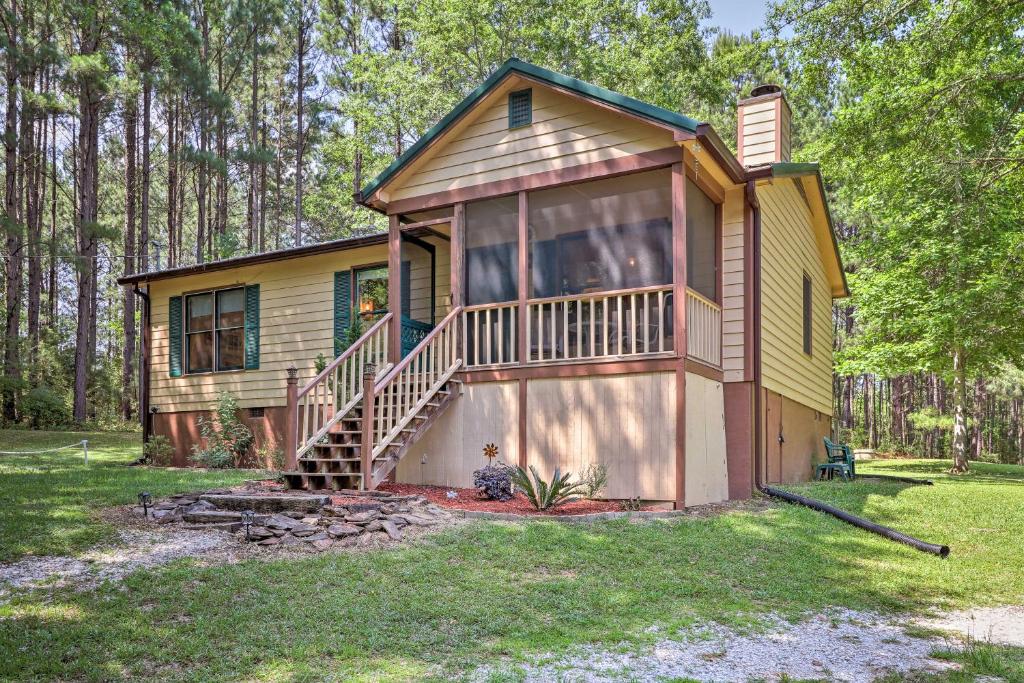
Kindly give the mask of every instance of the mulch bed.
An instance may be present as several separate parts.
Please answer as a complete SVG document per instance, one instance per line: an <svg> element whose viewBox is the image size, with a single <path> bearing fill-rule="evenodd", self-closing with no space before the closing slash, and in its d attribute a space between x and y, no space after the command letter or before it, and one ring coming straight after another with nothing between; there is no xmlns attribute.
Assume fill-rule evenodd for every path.
<svg viewBox="0 0 1024 683"><path fill-rule="evenodd" d="M384 482L376 490L402 495L420 495L436 505L446 508L462 510L548 516L580 515L593 513L623 511L619 501L581 500L569 502L547 511L537 511L522 494L518 494L512 499L504 502L480 498L476 489L466 488L457 488ZM458 494L457 498L451 499L446 495L450 491L454 491ZM642 510L652 510L657 508L643 505Z"/></svg>

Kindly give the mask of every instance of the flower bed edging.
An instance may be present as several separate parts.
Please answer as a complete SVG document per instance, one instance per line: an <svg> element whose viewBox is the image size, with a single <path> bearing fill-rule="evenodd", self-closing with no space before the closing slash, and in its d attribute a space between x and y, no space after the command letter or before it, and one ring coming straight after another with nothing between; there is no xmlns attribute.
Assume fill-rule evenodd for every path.
<svg viewBox="0 0 1024 683"><path fill-rule="evenodd" d="M477 519L499 521L524 521L549 520L567 523L583 523L623 519L662 519L688 516L687 510L639 511L621 511L603 512L574 515L527 515L470 510L463 510L456 508L445 508L454 516L469 519Z"/></svg>

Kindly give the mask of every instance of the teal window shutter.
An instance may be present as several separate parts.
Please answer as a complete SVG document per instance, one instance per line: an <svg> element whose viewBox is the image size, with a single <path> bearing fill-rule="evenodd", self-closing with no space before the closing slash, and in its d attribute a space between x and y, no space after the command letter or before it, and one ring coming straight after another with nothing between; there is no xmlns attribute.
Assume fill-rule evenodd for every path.
<svg viewBox="0 0 1024 683"><path fill-rule="evenodd" d="M245 370L259 369L260 365L260 286L257 284L245 286L245 340L244 344L245 354L244 366Z"/></svg>
<svg viewBox="0 0 1024 683"><path fill-rule="evenodd" d="M342 353L342 342L350 325L352 303L351 290L352 279L350 270L334 272L334 308L333 345L335 358Z"/></svg>
<svg viewBox="0 0 1024 683"><path fill-rule="evenodd" d="M169 298L169 311L168 315L169 321L169 376L174 377L181 377L183 365L183 327L182 296L174 296Z"/></svg>

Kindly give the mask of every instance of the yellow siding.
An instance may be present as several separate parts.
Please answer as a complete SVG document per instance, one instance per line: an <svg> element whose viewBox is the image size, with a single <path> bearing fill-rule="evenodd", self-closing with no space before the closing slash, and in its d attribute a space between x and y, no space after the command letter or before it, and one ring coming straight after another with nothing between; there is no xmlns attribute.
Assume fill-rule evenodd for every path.
<svg viewBox="0 0 1024 683"><path fill-rule="evenodd" d="M150 286L152 306L152 343L151 404L165 412L209 409L221 391L231 392L243 407L285 406L286 368L293 363L299 370L300 384L314 377L314 364L318 353L333 358L333 274L337 271L386 260L386 246L381 245L280 261L154 282ZM260 369L170 377L168 373L168 297L190 292L238 284L260 284Z"/></svg>
<svg viewBox="0 0 1024 683"><path fill-rule="evenodd" d="M472 120L463 125L426 160L416 165L389 190L390 200L403 199L626 156L673 146L672 133L533 83L520 83L496 91L489 100L481 104ZM518 87L532 87L533 123L526 127L509 130L507 126L507 91Z"/></svg>
<svg viewBox="0 0 1024 683"><path fill-rule="evenodd" d="M764 387L828 415L832 415L832 356L833 338L831 293L807 205L791 179L781 179L757 187L762 213L762 283L761 303L762 325L762 374ZM803 353L802 332L802 279L804 271L811 277L813 298L812 325L812 355Z"/></svg>
<svg viewBox="0 0 1024 683"><path fill-rule="evenodd" d="M670 500L674 499L675 455L675 374L670 372L599 377L541 379L529 381L527 391L528 421L528 458L546 478L556 469L577 474L592 463L602 463L608 466L609 481L605 496L611 498L641 497L654 500Z"/></svg>
<svg viewBox="0 0 1024 683"><path fill-rule="evenodd" d="M403 244L403 257L411 262L410 269L411 278L410 289L411 302L410 307L411 317L416 320L430 323L430 256L425 250L413 245ZM450 309L450 245L448 241L435 237L428 237L424 240L436 246L436 255L435 323L440 322Z"/></svg>
<svg viewBox="0 0 1024 683"><path fill-rule="evenodd" d="M723 264L722 357L725 382L744 381L744 287L745 283L744 270L744 190L740 188L727 190L723 210Z"/></svg>

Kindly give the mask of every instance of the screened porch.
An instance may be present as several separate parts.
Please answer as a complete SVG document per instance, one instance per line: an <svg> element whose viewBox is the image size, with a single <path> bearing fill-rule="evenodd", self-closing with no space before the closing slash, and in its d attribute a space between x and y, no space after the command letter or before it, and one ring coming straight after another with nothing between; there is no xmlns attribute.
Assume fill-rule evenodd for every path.
<svg viewBox="0 0 1024 683"><path fill-rule="evenodd" d="M466 203L464 210L464 306L462 332L466 368L675 356L680 337L675 328L677 291L673 283L672 170L667 168ZM716 367L721 360L720 208L691 179L685 179L686 258L685 314L687 355ZM520 291L520 273L526 273L525 298Z"/></svg>

